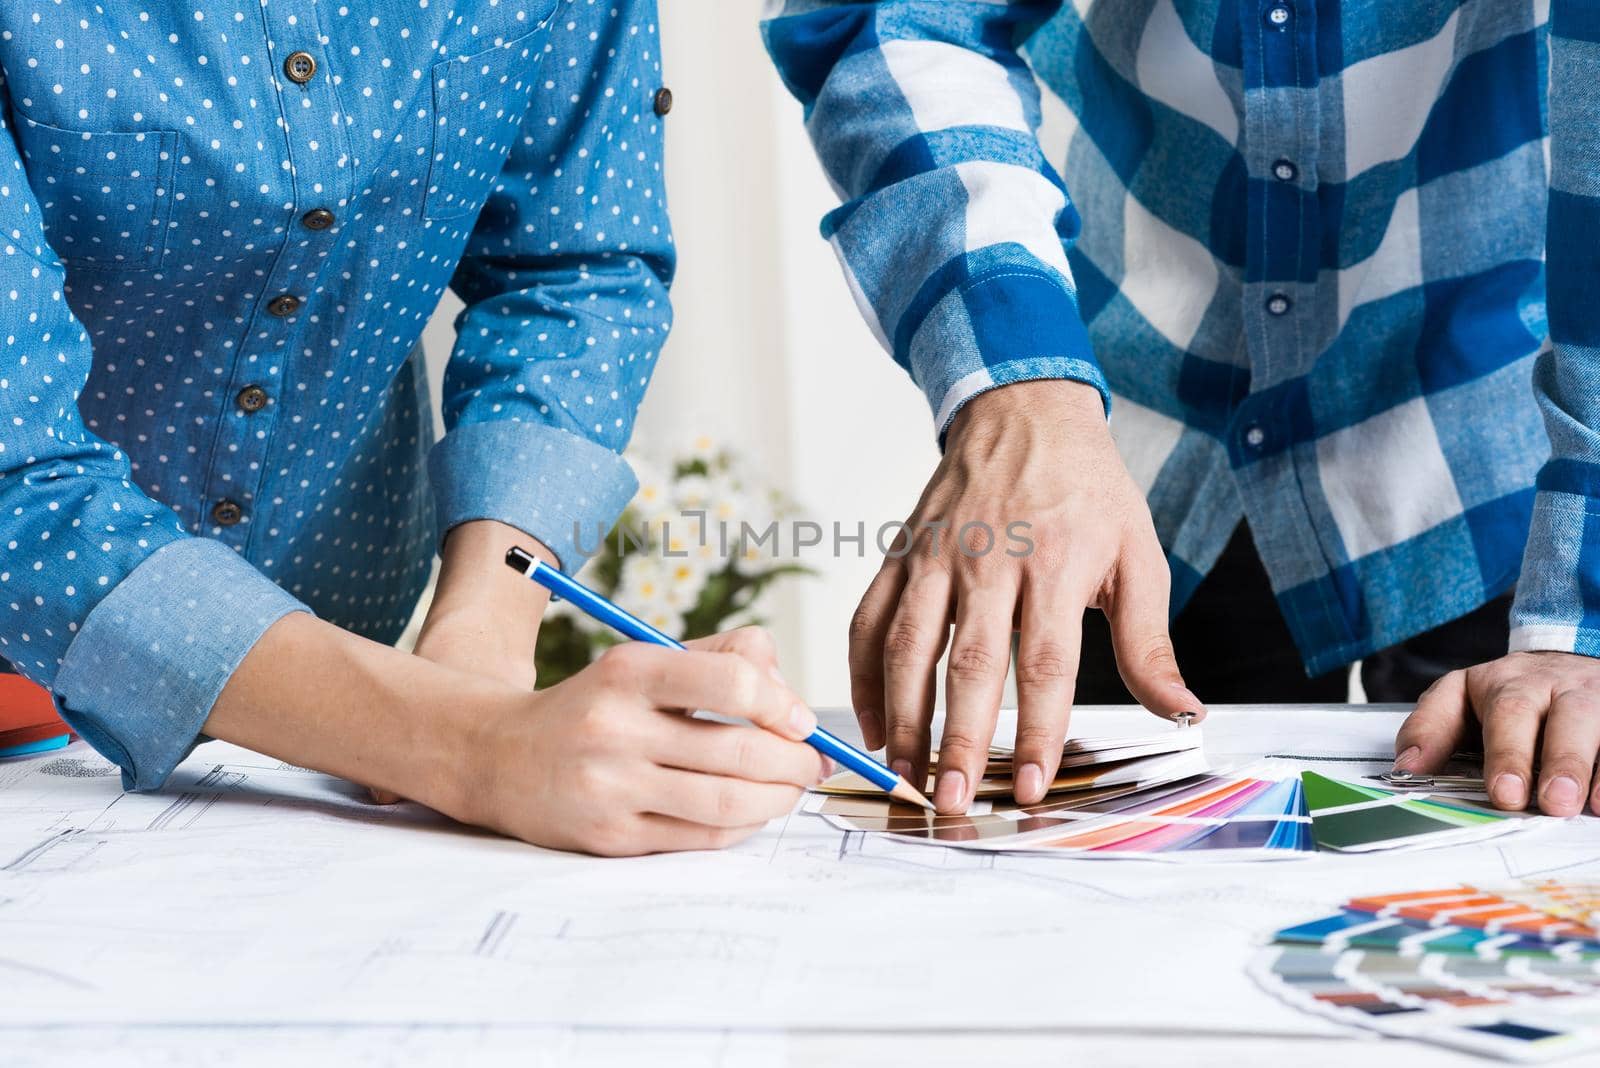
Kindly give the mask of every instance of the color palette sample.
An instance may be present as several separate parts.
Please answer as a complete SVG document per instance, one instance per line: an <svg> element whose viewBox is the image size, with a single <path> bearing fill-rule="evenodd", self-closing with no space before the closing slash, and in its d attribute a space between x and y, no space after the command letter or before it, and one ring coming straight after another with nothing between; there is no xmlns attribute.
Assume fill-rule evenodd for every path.
<svg viewBox="0 0 1600 1068"><path fill-rule="evenodd" d="M1457 844L1495 836L1517 829L1520 823L1537 817L1505 812L1457 798L1445 800L1435 796L1393 791L1329 778L1307 770L1301 776L1317 848L1347 852L1360 852L1397 848L1415 848Z"/></svg>
<svg viewBox="0 0 1600 1068"><path fill-rule="evenodd" d="M1270 859L1302 855L1314 848L1299 780L1210 772L1201 750L1200 730L1191 727L1142 737L1077 739L1065 747L1062 769L1043 801L1020 806L1011 799L1011 750L993 749L975 805L962 816L940 816L890 801L846 773L830 778L805 807L842 830L888 835L897 839L970 849L1109 858L1137 857L1169 860Z"/></svg>
<svg viewBox="0 0 1600 1068"><path fill-rule="evenodd" d="M805 811L822 816L839 829L884 834L894 838L969 849L1100 857L1152 857L1160 859L1225 859L1241 853L1260 858L1297 855L1313 848L1297 782L1198 773L1171 781L1052 794L1036 805L1019 806L1009 802L979 802L964 816L938 816L910 806L857 797L817 796L808 800Z"/></svg>
<svg viewBox="0 0 1600 1068"><path fill-rule="evenodd" d="M1046 793L1172 780L1206 771L1199 730L1181 729L1144 736L1073 739L1065 744L1059 770ZM1011 796L1013 785L1013 750L1003 747L991 747L984 773L974 789L975 798L986 799ZM851 772L839 772L817 788L816 793L877 798L883 791ZM924 793L932 796L938 770L938 751L933 752Z"/></svg>
<svg viewBox="0 0 1600 1068"><path fill-rule="evenodd" d="M1600 886L1545 881L1492 890L1464 886L1359 897L1346 902L1340 913L1280 930L1252 966L1252 975L1265 989L1308 1011L1371 1030L1511 1060L1542 1061L1600 1051L1600 940L1594 927L1572 914L1589 912Z"/></svg>
<svg viewBox="0 0 1600 1068"><path fill-rule="evenodd" d="M1065 747L1061 770L1042 802L1020 806L1011 799L1013 752L1005 748L992 749L972 807L960 816L942 816L895 803L852 773L841 772L817 787L804 808L841 829L966 849L1097 857L1139 857L1168 860L1288 859L1318 850L1353 852L1452 845L1491 837L1539 822L1540 817L1499 811L1467 800L1391 790L1334 779L1309 771L1284 779L1281 764L1227 774L1212 771L1204 760L1200 729L1190 728L1132 737L1075 739ZM1600 905L1587 899L1568 903L1573 909ZM927 785L931 793L938 765L936 753Z"/></svg>

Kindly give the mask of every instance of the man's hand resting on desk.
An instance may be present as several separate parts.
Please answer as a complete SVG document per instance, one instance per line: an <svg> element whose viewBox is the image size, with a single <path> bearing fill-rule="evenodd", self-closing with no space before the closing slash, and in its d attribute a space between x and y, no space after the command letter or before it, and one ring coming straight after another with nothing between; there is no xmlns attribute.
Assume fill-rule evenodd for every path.
<svg viewBox="0 0 1600 1068"><path fill-rule="evenodd" d="M1057 771L1072 705L1085 608L1101 607L1110 619L1120 671L1130 691L1156 715L1204 714L1199 700L1182 684L1167 630L1170 573L1141 493L1128 474L1113 444L1098 391L1081 383L1045 380L998 387L967 402L949 428L946 451L907 525L918 539L909 553L890 554L862 599L849 632L852 697L868 747L887 744L890 763L914 785L925 781L935 689L934 673L954 619L946 692L947 713L934 800L940 813L964 812L984 768L1010 659L1012 630L1019 626L1016 800L1037 802ZM1032 541L1031 551L1007 535L1015 532Z"/></svg>
<svg viewBox="0 0 1600 1068"><path fill-rule="evenodd" d="M1600 781L1593 776L1600 747L1600 659L1563 652L1517 652L1484 664L1446 674L1424 693L1397 736L1395 769L1423 773L1437 771L1462 744L1481 731L1484 756L1484 780L1491 799L1500 808L1520 810L1534 803L1546 814L1565 817L1581 813L1587 800L1600 812ZM1535 760L1539 765L1536 788L1530 795Z"/></svg>
<svg viewBox="0 0 1600 1068"><path fill-rule="evenodd" d="M690 652L634 644L618 647L569 680L539 693L437 664L361 638L302 612L274 623L232 676L204 726L204 734L413 799L448 815L544 846L610 855L721 847L742 839L791 809L803 790L826 772L826 762L801 740L815 728L815 718L775 673L770 639L757 630L740 631L692 642ZM692 720L682 710L699 708L750 720L765 729Z"/></svg>

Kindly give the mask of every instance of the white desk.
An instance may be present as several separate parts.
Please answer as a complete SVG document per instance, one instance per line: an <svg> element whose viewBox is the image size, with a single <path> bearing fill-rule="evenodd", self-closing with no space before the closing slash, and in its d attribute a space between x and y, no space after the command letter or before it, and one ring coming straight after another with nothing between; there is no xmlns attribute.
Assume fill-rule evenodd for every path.
<svg viewBox="0 0 1600 1068"><path fill-rule="evenodd" d="M1298 862L1211 865L980 855L839 833L814 818L796 815L727 853L601 861L544 851L452 826L415 807L371 808L348 786L216 742L200 749L162 796L122 795L103 760L78 743L67 750L0 766L0 1061L51 1064L113 1050L118 1065L220 1056L237 1063L445 1061L669 1065L971 1063L1234 1064L1293 1058L1300 1067L1380 1054L1421 1066L1475 1062L1428 1046L1386 1044L1290 1009L1253 987L1243 971L1259 940L1281 925L1323 914L1351 894L1474 880L1489 883L1549 871L1600 877L1599 839L1585 820L1453 850L1370 856L1320 855ZM1204 729L1213 763L1266 755L1318 755L1317 769L1351 778L1383 768L1399 712L1375 709L1218 708ZM1143 713L1086 708L1074 720L1077 733L1126 733ZM825 715L827 725L855 733L846 716Z"/></svg>

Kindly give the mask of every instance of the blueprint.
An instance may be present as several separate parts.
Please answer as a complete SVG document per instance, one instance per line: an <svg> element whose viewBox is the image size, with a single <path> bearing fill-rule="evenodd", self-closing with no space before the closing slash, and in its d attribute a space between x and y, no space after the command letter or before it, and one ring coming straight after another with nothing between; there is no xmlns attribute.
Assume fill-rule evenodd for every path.
<svg viewBox="0 0 1600 1068"><path fill-rule="evenodd" d="M1600 878L1600 820L1570 820L1488 843L1432 851L1368 856L1317 855L1287 863L1185 865L965 852L841 831L799 812L725 852L606 861L547 851L464 828L414 805L372 806L358 787L217 742L201 746L160 795L123 794L114 768L76 741L69 749L0 765L0 1028L60 1024L408 1025L914 1031L1138 1027L1143 1033L1211 1031L1285 1036L1346 1034L1339 1025L1297 1012L1256 989L1244 967L1266 934L1361 892L1551 874ZM1215 711L1204 730L1212 763L1272 757L1350 779L1385 767L1398 713L1268 708ZM1076 733L1127 733L1129 711L1080 710Z"/></svg>

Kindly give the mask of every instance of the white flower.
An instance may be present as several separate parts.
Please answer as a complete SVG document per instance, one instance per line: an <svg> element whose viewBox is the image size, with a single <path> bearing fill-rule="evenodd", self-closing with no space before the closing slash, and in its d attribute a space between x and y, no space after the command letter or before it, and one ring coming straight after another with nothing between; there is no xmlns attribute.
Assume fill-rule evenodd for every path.
<svg viewBox="0 0 1600 1068"><path fill-rule="evenodd" d="M619 583L615 599L619 606L637 615L656 610L665 604L667 578L661 559L652 554L628 556L623 562Z"/></svg>
<svg viewBox="0 0 1600 1068"><path fill-rule="evenodd" d="M687 443L688 460L699 459L709 463L717 459L721 453L720 445L713 437L703 434L691 436Z"/></svg>
<svg viewBox="0 0 1600 1068"><path fill-rule="evenodd" d="M629 506L642 516L655 514L664 507L670 507L672 499L672 485L667 473L650 461L633 454L628 454L628 461L635 474L639 484Z"/></svg>
<svg viewBox="0 0 1600 1068"><path fill-rule="evenodd" d="M707 477L690 473L678 479L673 488L674 501L682 510L702 510L709 506L712 496L712 483Z"/></svg>
<svg viewBox="0 0 1600 1068"><path fill-rule="evenodd" d="M666 587L665 600L669 607L678 612L687 612L697 604L709 573L708 569L701 560L691 555L688 559L665 559Z"/></svg>

